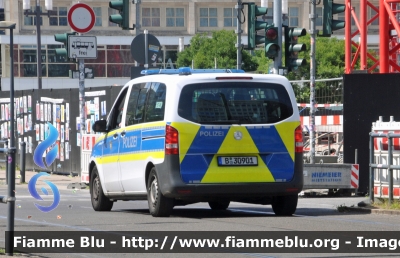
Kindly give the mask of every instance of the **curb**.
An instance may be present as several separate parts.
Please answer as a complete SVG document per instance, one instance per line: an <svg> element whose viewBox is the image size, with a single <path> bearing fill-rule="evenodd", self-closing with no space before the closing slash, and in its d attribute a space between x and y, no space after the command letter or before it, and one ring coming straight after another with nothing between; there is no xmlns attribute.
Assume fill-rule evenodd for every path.
<svg viewBox="0 0 400 258"><path fill-rule="evenodd" d="M84 183L70 183L69 185L68 183L67 189L86 189L87 187L88 186Z"/></svg>
<svg viewBox="0 0 400 258"><path fill-rule="evenodd" d="M394 215L400 215L400 210L390 210L386 209L370 208L352 207L346 207L347 212L348 211L355 212L360 212L373 214L377 214Z"/></svg>

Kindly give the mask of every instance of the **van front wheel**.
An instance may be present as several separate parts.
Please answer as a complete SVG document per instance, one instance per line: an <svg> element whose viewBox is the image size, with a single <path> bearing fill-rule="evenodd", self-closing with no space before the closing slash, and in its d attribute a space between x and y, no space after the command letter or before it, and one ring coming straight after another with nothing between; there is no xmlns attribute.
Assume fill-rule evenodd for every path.
<svg viewBox="0 0 400 258"><path fill-rule="evenodd" d="M147 195L150 214L154 217L166 217L170 216L170 214L173 208L174 200L163 196L159 187L159 182L158 177L156 171L157 170L153 167L151 171L148 179L147 190Z"/></svg>
<svg viewBox="0 0 400 258"><path fill-rule="evenodd" d="M113 206L113 202L111 201L104 195L99 175L97 169L96 165L92 171L91 177L90 180L90 190L91 200L92 206L95 211L109 211L111 210Z"/></svg>
<svg viewBox="0 0 400 258"><path fill-rule="evenodd" d="M278 196L274 197L272 203L272 208L274 212L277 216L290 216L295 213L297 206L298 199L298 195L296 194L297 195Z"/></svg>

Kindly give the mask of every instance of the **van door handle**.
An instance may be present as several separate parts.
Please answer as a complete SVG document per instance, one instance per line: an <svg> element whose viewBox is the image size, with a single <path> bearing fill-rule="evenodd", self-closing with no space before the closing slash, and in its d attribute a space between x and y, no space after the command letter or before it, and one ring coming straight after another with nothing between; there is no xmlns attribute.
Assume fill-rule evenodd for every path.
<svg viewBox="0 0 400 258"><path fill-rule="evenodd" d="M124 130L123 132L121 132L120 136L123 137L125 137L126 133Z"/></svg>

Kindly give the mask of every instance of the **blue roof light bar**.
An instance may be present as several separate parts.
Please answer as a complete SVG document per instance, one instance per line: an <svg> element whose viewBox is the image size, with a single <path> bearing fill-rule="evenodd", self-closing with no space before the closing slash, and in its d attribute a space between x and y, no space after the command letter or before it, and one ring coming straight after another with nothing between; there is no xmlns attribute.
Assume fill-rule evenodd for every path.
<svg viewBox="0 0 400 258"><path fill-rule="evenodd" d="M198 73L245 73L244 70L238 69L192 69L189 67L182 67L178 69L162 69L156 70L158 69L147 70L143 70L142 69L141 74L145 75L164 74L171 74L188 75Z"/></svg>

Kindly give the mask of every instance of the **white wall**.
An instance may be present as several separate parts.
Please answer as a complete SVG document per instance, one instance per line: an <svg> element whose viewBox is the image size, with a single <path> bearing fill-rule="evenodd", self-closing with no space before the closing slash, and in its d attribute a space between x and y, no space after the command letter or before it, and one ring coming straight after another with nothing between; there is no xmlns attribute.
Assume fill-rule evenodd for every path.
<svg viewBox="0 0 400 258"><path fill-rule="evenodd" d="M79 79L61 78L42 78L42 89L60 89L79 88ZM85 88L94 87L99 87L116 85L123 85L131 79L126 77L124 78L105 78L85 79ZM14 80L14 90L23 90L38 89L38 81L37 77L26 77L22 78L16 77ZM1 91L10 91L10 78L1 78Z"/></svg>

